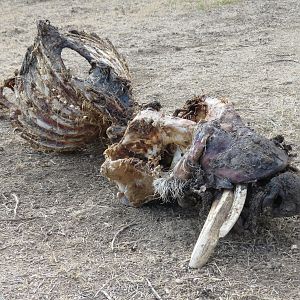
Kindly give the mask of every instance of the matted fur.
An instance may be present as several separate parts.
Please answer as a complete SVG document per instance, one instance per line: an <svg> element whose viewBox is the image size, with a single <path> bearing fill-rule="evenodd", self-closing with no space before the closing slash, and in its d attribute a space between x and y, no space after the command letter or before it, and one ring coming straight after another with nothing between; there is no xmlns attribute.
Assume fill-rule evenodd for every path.
<svg viewBox="0 0 300 300"><path fill-rule="evenodd" d="M153 181L153 183L155 194L159 195L163 201L163 202L167 202L171 199L179 199L183 197L184 195L184 188L186 184L186 181L172 177L164 177L162 178L158 178Z"/></svg>

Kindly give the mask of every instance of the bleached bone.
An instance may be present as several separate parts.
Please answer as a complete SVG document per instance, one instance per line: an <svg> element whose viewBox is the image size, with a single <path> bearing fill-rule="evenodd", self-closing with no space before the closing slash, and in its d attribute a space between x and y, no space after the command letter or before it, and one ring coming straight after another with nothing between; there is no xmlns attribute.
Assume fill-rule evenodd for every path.
<svg viewBox="0 0 300 300"><path fill-rule="evenodd" d="M186 147L190 145L196 124L195 122L166 115L158 111L150 109L147 109L140 112L130 123L121 142L122 145L130 145L133 143L138 143L141 139L149 145L151 149L147 149L146 155L149 157L156 155L156 149L159 150L166 145L171 144L179 145L183 147ZM137 146L136 150L143 148L142 146Z"/></svg>
<svg viewBox="0 0 300 300"><path fill-rule="evenodd" d="M117 195L120 200L125 204L131 204L134 206L138 206L142 205L138 202L142 199L144 203L148 202L154 194L153 188L152 184L153 178L152 174L147 165L145 167L139 160L132 158L121 159L113 160L107 159L101 167L101 173L107 177L111 180L115 182L119 190Z"/></svg>

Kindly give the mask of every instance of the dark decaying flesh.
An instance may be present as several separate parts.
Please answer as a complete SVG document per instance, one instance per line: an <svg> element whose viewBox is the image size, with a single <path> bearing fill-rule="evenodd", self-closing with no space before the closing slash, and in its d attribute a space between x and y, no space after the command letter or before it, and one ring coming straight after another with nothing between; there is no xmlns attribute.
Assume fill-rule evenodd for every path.
<svg viewBox="0 0 300 300"><path fill-rule="evenodd" d="M100 38L95 34L89 34L84 32L72 31L65 33L61 33L47 21L39 21L37 25L38 33L33 46L28 48L22 67L16 76L10 80L6 80L0 90L0 103L11 108L12 122L20 131L22 136L41 149L48 150L68 151L76 149L100 135L104 135L107 128L112 124L126 125L128 120L132 117L133 109L133 104L129 71L126 62L116 50L109 40ZM89 73L86 78L80 78L74 75L67 69L61 56L64 48L69 48L83 57L90 65ZM14 99L8 99L3 94L3 88L9 88L13 90L15 95Z"/></svg>

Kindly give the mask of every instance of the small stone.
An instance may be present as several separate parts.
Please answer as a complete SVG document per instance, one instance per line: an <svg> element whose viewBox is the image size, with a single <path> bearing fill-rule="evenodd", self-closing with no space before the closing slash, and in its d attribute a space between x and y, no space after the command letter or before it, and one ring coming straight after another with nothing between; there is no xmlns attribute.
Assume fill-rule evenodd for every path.
<svg viewBox="0 0 300 300"><path fill-rule="evenodd" d="M175 278L175 283L180 284L184 283L183 282L183 280L179 278L177 278L176 280Z"/></svg>
<svg viewBox="0 0 300 300"><path fill-rule="evenodd" d="M291 246L291 250L297 250L298 249L298 245L294 244Z"/></svg>
<svg viewBox="0 0 300 300"><path fill-rule="evenodd" d="M136 252L136 251L138 247L136 244L132 246L131 249L132 252Z"/></svg>

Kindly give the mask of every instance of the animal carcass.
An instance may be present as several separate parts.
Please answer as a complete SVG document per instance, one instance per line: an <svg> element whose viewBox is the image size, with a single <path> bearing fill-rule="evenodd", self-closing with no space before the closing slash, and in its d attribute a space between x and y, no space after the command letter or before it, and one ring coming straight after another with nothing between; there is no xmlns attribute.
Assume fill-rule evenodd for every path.
<svg viewBox="0 0 300 300"><path fill-rule="evenodd" d="M121 141L108 148L105 152L106 159L101 168L102 174L115 182L119 189L118 195L126 203L137 206L159 197L165 200L176 199L181 206L191 206L205 201L211 203L211 209L193 252L190 263L190 267L200 267L206 263L220 237L224 237L232 228L242 213L244 223L254 227L256 217L268 207L274 216L288 216L300 213L300 178L296 170L290 167L288 153L282 140L268 140L246 126L243 122L230 103L214 98L204 96L191 101L181 110L177 110L174 117L167 116L156 110L149 108L140 112L129 124Z"/></svg>
<svg viewBox="0 0 300 300"><path fill-rule="evenodd" d="M40 149L45 150L70 151L81 147L100 135L104 135L107 128L112 124L126 125L134 110L131 89L130 74L125 60L116 50L109 40L100 38L95 34L90 34L73 30L67 33L61 33L47 21L39 21L37 25L38 33L33 46L29 47L25 56L22 67L15 77L5 81L4 85L0 87L0 104L9 107L12 113L12 122L20 131L22 136ZM86 78L80 78L67 69L61 55L64 48L69 48L83 57L90 65L89 73ZM8 99L3 95L4 88L9 88L14 91L15 99Z"/></svg>

